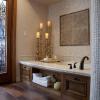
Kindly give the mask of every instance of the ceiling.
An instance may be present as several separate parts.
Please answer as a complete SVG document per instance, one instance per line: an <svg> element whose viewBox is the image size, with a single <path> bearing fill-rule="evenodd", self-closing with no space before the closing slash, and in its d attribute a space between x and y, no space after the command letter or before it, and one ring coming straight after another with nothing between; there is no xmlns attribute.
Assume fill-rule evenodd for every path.
<svg viewBox="0 0 100 100"><path fill-rule="evenodd" d="M35 1L45 5L50 5L59 1L63 1L61 0L35 0Z"/></svg>

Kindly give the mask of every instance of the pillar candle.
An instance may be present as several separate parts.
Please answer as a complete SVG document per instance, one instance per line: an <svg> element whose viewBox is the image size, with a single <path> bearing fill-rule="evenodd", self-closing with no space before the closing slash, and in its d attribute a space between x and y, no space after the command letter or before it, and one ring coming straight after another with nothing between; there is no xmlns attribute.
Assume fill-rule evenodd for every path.
<svg viewBox="0 0 100 100"><path fill-rule="evenodd" d="M43 29L43 23L40 23L40 29Z"/></svg>
<svg viewBox="0 0 100 100"><path fill-rule="evenodd" d="M36 38L40 38L40 32L37 32L36 34Z"/></svg>
<svg viewBox="0 0 100 100"><path fill-rule="evenodd" d="M45 39L48 39L49 37L49 33L45 33Z"/></svg>
<svg viewBox="0 0 100 100"><path fill-rule="evenodd" d="M47 24L49 28L51 25L51 21L48 21Z"/></svg>

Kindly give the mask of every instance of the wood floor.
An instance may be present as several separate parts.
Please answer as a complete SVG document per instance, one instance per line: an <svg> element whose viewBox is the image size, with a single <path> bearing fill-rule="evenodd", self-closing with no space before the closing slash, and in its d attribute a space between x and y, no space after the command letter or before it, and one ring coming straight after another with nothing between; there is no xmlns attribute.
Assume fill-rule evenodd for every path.
<svg viewBox="0 0 100 100"><path fill-rule="evenodd" d="M23 83L15 83L17 84L13 84L4 86L0 86L0 100L56 100L58 99L51 98L50 94L47 94L40 91L32 87L31 85Z"/></svg>

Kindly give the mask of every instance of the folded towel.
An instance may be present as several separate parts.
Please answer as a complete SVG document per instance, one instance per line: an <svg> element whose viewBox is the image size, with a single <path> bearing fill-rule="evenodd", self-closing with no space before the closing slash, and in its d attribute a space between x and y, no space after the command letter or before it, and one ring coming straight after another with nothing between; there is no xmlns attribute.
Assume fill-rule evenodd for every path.
<svg viewBox="0 0 100 100"><path fill-rule="evenodd" d="M42 78L42 74L40 73L33 73L33 76L39 76L40 77L41 76Z"/></svg>
<svg viewBox="0 0 100 100"><path fill-rule="evenodd" d="M33 82L43 86L47 87L51 85L53 84L51 83L53 83L57 80L52 76L48 76L42 77L42 74L40 73L33 73L33 81L32 79Z"/></svg>
<svg viewBox="0 0 100 100"><path fill-rule="evenodd" d="M49 80L51 80L51 76L47 76L45 77L40 77L40 80L44 81Z"/></svg>
<svg viewBox="0 0 100 100"><path fill-rule="evenodd" d="M31 81L42 86L47 87L51 84L49 82L48 80L46 81L42 81L38 79L34 79Z"/></svg>

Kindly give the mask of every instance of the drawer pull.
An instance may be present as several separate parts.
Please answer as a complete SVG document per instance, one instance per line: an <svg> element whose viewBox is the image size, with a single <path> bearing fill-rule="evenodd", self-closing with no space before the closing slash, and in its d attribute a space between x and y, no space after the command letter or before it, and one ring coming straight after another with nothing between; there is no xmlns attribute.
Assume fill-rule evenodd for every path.
<svg viewBox="0 0 100 100"><path fill-rule="evenodd" d="M30 68L24 66L23 69L28 70L30 70Z"/></svg>
<svg viewBox="0 0 100 100"><path fill-rule="evenodd" d="M74 78L75 81L82 81L78 78Z"/></svg>
<svg viewBox="0 0 100 100"><path fill-rule="evenodd" d="M23 67L23 69L26 69L26 67Z"/></svg>

